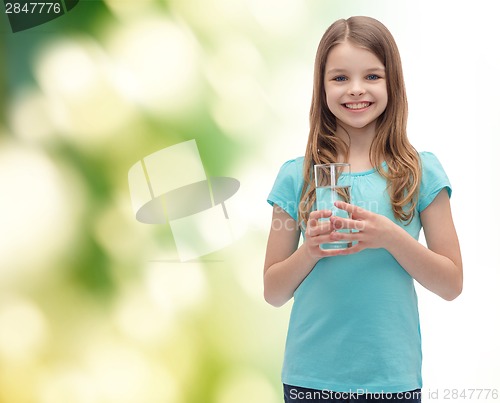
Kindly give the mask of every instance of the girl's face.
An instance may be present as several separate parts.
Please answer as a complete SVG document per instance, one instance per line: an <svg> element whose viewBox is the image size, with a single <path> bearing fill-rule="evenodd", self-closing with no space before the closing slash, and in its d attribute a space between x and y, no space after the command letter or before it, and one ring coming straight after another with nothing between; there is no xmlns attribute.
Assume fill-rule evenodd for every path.
<svg viewBox="0 0 500 403"><path fill-rule="evenodd" d="M349 132L359 129L370 130L374 135L377 118L386 110L388 98L385 75L385 67L375 55L368 50L353 45L348 41L337 45L329 52L325 67L324 85L328 107L336 118L338 123Z"/></svg>

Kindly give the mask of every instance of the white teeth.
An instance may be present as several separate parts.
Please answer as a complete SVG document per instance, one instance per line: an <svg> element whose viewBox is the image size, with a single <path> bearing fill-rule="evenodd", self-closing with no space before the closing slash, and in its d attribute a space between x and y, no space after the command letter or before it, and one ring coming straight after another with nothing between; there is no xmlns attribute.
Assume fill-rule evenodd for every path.
<svg viewBox="0 0 500 403"><path fill-rule="evenodd" d="M362 109L367 107L370 106L370 103L358 103L354 104L345 104L346 107L350 109Z"/></svg>

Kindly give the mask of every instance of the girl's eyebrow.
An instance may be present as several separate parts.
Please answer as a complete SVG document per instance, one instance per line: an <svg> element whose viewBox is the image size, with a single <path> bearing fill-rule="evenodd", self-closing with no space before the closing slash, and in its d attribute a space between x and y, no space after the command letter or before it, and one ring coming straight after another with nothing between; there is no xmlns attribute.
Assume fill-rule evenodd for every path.
<svg viewBox="0 0 500 403"><path fill-rule="evenodd" d="M333 68L331 69L327 71L326 70L326 74L333 74L344 73L348 71L344 69L335 68Z"/></svg>
<svg viewBox="0 0 500 403"><path fill-rule="evenodd" d="M324 74L340 74L348 72L348 70L340 68L333 68L329 70ZM378 67L373 67L365 70L365 73L374 72L385 72L385 67L380 67L376 66Z"/></svg>

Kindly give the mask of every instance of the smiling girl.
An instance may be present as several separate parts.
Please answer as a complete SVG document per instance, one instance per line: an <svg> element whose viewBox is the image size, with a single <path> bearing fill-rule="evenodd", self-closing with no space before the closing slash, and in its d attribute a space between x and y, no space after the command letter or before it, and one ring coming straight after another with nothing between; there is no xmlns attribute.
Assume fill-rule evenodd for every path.
<svg viewBox="0 0 500 403"><path fill-rule="evenodd" d="M288 331L282 375L285 402L333 402L385 400L420 402L422 356L418 309L414 280L446 300L452 300L461 293L463 277L460 250L450 208L451 185L438 159L430 152L418 153L410 144L406 134L407 102L400 57L393 37L383 24L369 17L352 17L347 20L338 20L329 27L321 39L316 56L312 105L310 112L310 130L305 156L284 162L267 201L274 207L264 267L264 297L271 305L280 306L294 298ZM315 211L314 164L349 162L352 170L352 204L337 202L336 206L350 213L352 218L335 218L329 210ZM350 241L355 245L344 250L319 248L321 244L340 240ZM417 241L423 227L427 248ZM334 230L340 228L356 229L349 233ZM299 246L301 233L304 241Z"/></svg>

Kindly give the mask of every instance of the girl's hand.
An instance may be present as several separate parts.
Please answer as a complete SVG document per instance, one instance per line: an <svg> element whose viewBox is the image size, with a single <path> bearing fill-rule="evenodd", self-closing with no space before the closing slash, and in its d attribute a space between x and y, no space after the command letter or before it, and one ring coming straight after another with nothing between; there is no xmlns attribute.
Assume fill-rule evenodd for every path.
<svg viewBox="0 0 500 403"><path fill-rule="evenodd" d="M319 247L322 244L331 242L331 236L334 232L332 212L331 210L319 210L317 211L312 211L309 217L305 233L305 240L304 245L309 255L317 260L321 258L338 254L336 250L324 250ZM329 218L331 220L325 220Z"/></svg>
<svg viewBox="0 0 500 403"><path fill-rule="evenodd" d="M386 248L392 243L392 237L396 234L397 225L386 217L344 202L335 202L336 207L351 213L351 219L331 216L330 220L335 231L330 234L329 241L336 241L343 240L351 242L358 242L351 247L337 251L343 255L356 253L364 249L371 248ZM351 233L336 232L341 229L350 229Z"/></svg>

